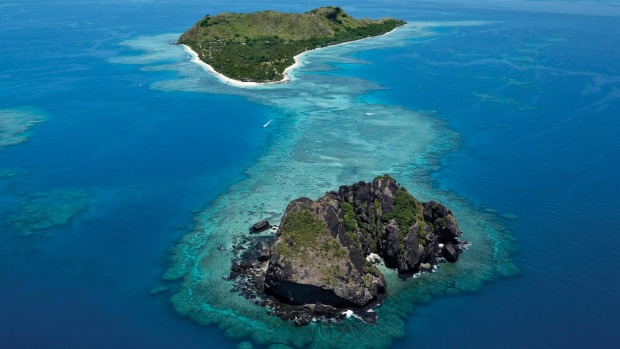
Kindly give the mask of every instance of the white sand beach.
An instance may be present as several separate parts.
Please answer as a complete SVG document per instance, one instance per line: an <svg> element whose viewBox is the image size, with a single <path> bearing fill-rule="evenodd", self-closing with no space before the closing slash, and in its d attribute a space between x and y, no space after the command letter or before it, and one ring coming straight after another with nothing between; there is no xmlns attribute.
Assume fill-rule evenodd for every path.
<svg viewBox="0 0 620 349"><path fill-rule="evenodd" d="M281 81L263 83L251 82L246 82L232 79L218 72L210 65L200 60L199 55L188 46L183 44L181 44L186 52L192 57L190 61L197 64L207 71L213 74L221 81L233 86L242 88L263 86L265 85L285 83L292 80L291 72L296 68L302 65L301 59L307 54L312 51L322 49L329 47L339 46L353 43L368 39L385 36L393 32L398 29L398 27L386 33L379 36L365 38L327 46L305 51L293 57L295 62L295 63L285 69L283 73L284 77Z"/></svg>

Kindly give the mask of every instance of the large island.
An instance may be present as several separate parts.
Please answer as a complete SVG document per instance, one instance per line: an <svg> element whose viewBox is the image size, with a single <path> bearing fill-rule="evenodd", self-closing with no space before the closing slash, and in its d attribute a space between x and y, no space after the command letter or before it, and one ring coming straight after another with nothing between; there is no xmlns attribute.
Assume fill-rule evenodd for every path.
<svg viewBox="0 0 620 349"><path fill-rule="evenodd" d="M180 36L178 43L186 46L196 53L199 59L210 66L217 72L231 79L244 82L266 83L285 80L285 69L295 63L295 56L309 50L385 34L400 26L405 25L405 21L387 18L375 20L353 18L338 7L321 7L303 14L283 13L267 11L246 14L224 13L214 16L207 15L186 32Z"/></svg>

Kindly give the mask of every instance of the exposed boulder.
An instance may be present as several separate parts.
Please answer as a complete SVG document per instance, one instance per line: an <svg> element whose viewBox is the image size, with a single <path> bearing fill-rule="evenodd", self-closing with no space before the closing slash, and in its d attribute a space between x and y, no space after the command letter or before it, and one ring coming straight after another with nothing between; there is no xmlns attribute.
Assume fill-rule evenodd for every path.
<svg viewBox="0 0 620 349"><path fill-rule="evenodd" d="M448 242L449 243L444 244L441 250L441 254L448 262L452 263L457 261L459 257L459 250L453 244Z"/></svg>
<svg viewBox="0 0 620 349"><path fill-rule="evenodd" d="M271 255L270 248L270 247L268 243L264 241L258 241L254 247L255 252L257 261L262 262L268 261Z"/></svg>
<svg viewBox="0 0 620 349"><path fill-rule="evenodd" d="M424 247L420 243L420 231L424 227L420 228L416 223L405 237L403 243L403 251L399 254L398 269L401 273L412 273L416 271L423 257Z"/></svg>
<svg viewBox="0 0 620 349"><path fill-rule="evenodd" d="M258 233L269 229L272 227L267 220L263 220L254 224L250 227L250 233Z"/></svg>
<svg viewBox="0 0 620 349"><path fill-rule="evenodd" d="M444 206L433 201L423 203L424 215L425 220L433 223L433 229L440 239L440 243L447 242L453 242L456 238L460 237L461 233L455 218L450 210Z"/></svg>
<svg viewBox="0 0 620 349"><path fill-rule="evenodd" d="M395 220L391 220L385 228L383 248L383 256L386 266L390 268L395 268L398 266L398 262L400 251L400 231L398 226Z"/></svg>

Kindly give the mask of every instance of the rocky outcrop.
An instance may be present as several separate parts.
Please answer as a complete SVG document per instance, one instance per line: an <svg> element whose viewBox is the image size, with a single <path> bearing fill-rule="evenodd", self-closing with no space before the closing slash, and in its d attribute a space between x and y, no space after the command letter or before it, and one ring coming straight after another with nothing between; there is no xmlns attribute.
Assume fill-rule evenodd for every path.
<svg viewBox="0 0 620 349"><path fill-rule="evenodd" d="M262 220L252 225L249 230L251 234L252 233L257 233L270 229L272 226L268 221L264 220Z"/></svg>
<svg viewBox="0 0 620 349"><path fill-rule="evenodd" d="M446 260L447 261L452 263L457 261L459 256L459 252L458 248L453 245L454 244L448 242L449 243L444 244L441 250L441 254Z"/></svg>
<svg viewBox="0 0 620 349"><path fill-rule="evenodd" d="M247 298L266 300L277 315L301 325L307 323L309 319L341 317L342 309L366 310L381 301L386 292L386 283L383 276L372 262L379 256L388 268L395 268L403 278L419 272L432 270L440 261L455 262L459 256L461 231L451 211L444 206L433 201L423 203L414 198L392 178L386 175L375 178L371 183L359 182L349 186L341 186L338 191L332 191L315 201L308 198L299 198L289 203L275 237L268 240L262 240L244 253L240 261L233 264L231 278L236 278L240 275L249 275L241 280L250 280L251 287L240 286L241 289L252 290L252 295ZM365 310L358 313L369 314ZM369 323L375 320L366 318Z"/></svg>
<svg viewBox="0 0 620 349"><path fill-rule="evenodd" d="M319 303L337 307L363 307L374 301L385 292L385 281L380 273L366 258L354 235L347 231L343 223L343 212L340 206L342 200L334 193L329 193L315 202L307 198L303 198L292 201L287 208L278 232L279 236L273 245L265 280L265 292L286 303L298 305Z"/></svg>

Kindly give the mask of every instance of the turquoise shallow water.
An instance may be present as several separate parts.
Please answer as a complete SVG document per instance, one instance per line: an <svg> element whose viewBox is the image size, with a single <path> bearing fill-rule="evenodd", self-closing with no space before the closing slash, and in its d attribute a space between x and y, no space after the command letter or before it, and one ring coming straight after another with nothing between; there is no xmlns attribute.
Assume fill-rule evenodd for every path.
<svg viewBox="0 0 620 349"><path fill-rule="evenodd" d="M429 34L426 28L434 23L418 23L401 29L387 36L312 52L304 57L306 65L299 70L291 83L242 90L222 84L213 77L202 73L202 69L186 60L174 65L166 64L163 69L175 69L185 78L157 83L153 87L166 91L177 90L210 93L218 91L243 95L259 103L268 105L285 112L274 118L273 124L276 128L268 152L246 171L248 178L235 185L198 215L194 231L183 238L175 248L172 265L164 276L165 280L181 280L179 291L170 299L176 310L200 323L217 325L232 337L250 337L259 344L281 343L293 346L309 346L317 348L341 348L350 346L374 348L386 347L394 338L404 336L404 318L411 310L411 301L425 302L438 295L474 291L480 288L483 282L502 276L515 275L519 270L510 262L509 254L513 248L510 235L496 224L492 216L474 212L467 203L447 193L436 192L429 184L428 170L438 167L440 157L457 146L457 137L426 113L388 105L361 101L358 96L381 87L367 80L354 79L338 74L319 74L328 63L357 64L364 63L348 58L349 54L373 48L377 49L401 46L408 40L424 40ZM460 222L473 246L458 264L445 266L441 272L403 283L392 275L389 288L392 295L377 311L383 320L376 326L368 326L356 320L350 320L340 326L314 324L300 329L271 316L239 295L230 293L231 285L226 279L232 254L227 251L219 251L219 246L231 247L234 238L244 234L253 222L264 219L277 223L288 201L299 196L317 197L342 183L352 183L361 179L370 180L381 173L389 173L395 176L417 196L425 200L432 198L445 202L461 217ZM143 56L120 57L117 63L132 63L155 54L188 56L178 47L167 45L164 37L154 37L125 42L128 47L147 51ZM456 22L443 24L455 26L480 26L484 22ZM352 336L366 337L365 342L353 341ZM157 64L148 69L162 69Z"/></svg>
<svg viewBox="0 0 620 349"><path fill-rule="evenodd" d="M168 43L205 12L263 10L265 3L214 4L157 2L91 2L38 4L29 1L2 4L0 33L4 64L0 70L0 116L11 134L0 150L0 238L1 344L8 347L228 347L279 344L318 347L422 347L458 344L467 347L550 347L612 347L617 341L614 297L620 281L609 267L620 259L616 248L618 173L619 52L614 43L619 29L615 17L585 16L522 11L526 2L505 11L421 3L393 2L388 6L370 1L342 5L355 16L396 16L410 20L410 25L388 36L313 52L306 56L292 83L248 90L223 85L190 62L182 49ZM222 277L228 273L230 254L217 250L260 218L277 221L289 199L301 196L317 197L329 189L389 172L421 200L436 199L453 208L472 247L456 265L444 265L435 273L403 283L389 277L391 297L379 310L379 325L370 327L350 319L337 326L315 325L300 329L274 318L234 294ZM315 2L288 4L273 2L274 9L302 11L322 4Z"/></svg>

